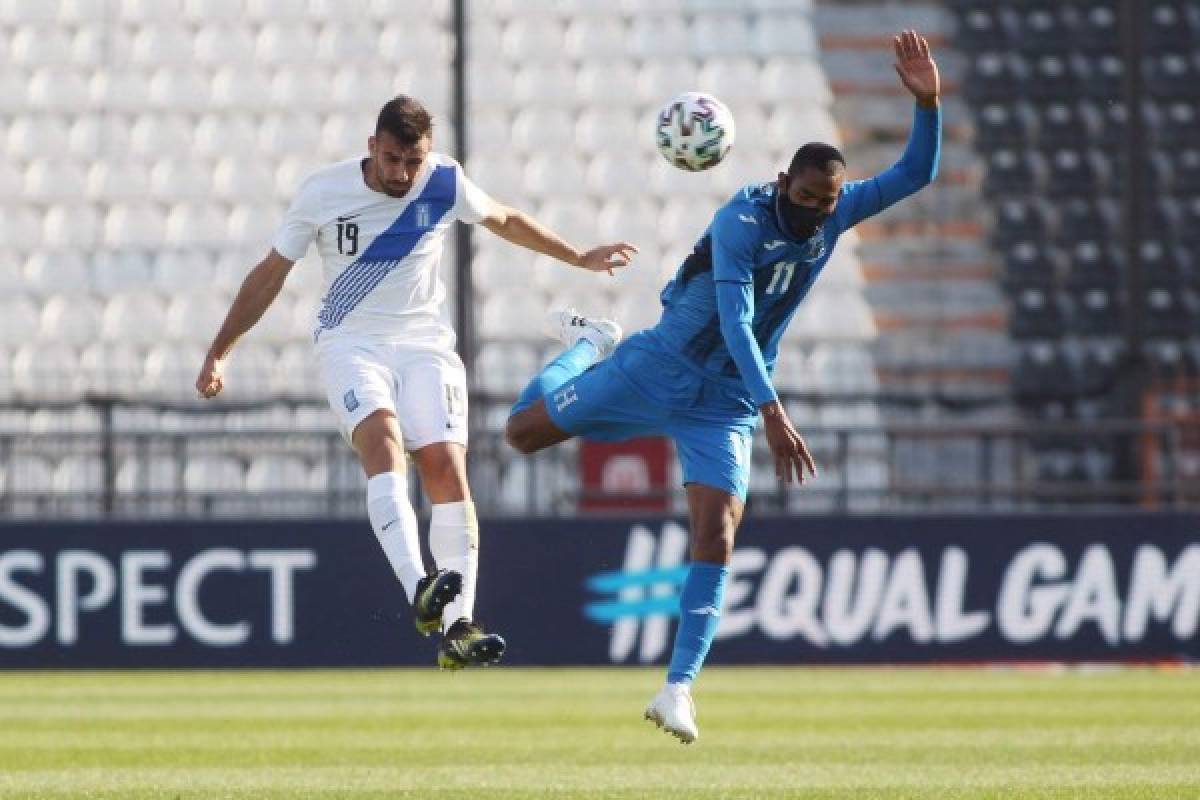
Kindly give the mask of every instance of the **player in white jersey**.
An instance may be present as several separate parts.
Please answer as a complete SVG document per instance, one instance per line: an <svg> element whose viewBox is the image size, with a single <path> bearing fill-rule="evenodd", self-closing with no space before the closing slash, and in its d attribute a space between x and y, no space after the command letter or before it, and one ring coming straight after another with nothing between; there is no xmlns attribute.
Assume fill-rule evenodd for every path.
<svg viewBox="0 0 1200 800"><path fill-rule="evenodd" d="M438 273L446 232L454 220L477 223L510 242L587 270L606 271L626 265L636 249L623 242L580 251L523 213L496 202L468 180L455 160L432 151L432 118L418 101L402 95L388 102L380 112L367 158L352 158L317 171L303 183L267 255L247 276L208 352L195 386L204 397L214 397L224 388L224 365L233 346L260 318L278 294L292 266L315 241L324 265L326 291L314 328L315 349L330 405L367 475L367 510L373 529L414 610L417 628L427 635L442 626L443 634L437 661L446 669L497 661L506 645L500 636L486 633L473 619L479 531L466 477L466 383L463 364L454 351L455 333L445 320L445 289ZM429 545L438 570L427 573L419 548L417 520L408 497L405 452L411 454L432 505Z"/></svg>

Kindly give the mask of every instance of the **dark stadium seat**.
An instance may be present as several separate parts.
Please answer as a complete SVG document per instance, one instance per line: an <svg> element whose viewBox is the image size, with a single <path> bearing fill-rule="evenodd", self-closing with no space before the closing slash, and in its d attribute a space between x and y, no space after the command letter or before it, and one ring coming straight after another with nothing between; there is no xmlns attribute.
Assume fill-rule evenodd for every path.
<svg viewBox="0 0 1200 800"><path fill-rule="evenodd" d="M1151 229L1144 231L1144 237L1139 246L1139 264L1143 279L1148 283L1177 283L1183 285L1192 277L1192 260L1188 251L1172 243L1170 239Z"/></svg>
<svg viewBox="0 0 1200 800"><path fill-rule="evenodd" d="M1044 171L1041 167L1040 158L1038 154L1015 148L1001 148L991 153L983 189L986 195L993 197L1015 194L1027 196L1038 182L1040 173Z"/></svg>
<svg viewBox="0 0 1200 800"><path fill-rule="evenodd" d="M1009 38L1009 31L1003 20L999 9L992 7L981 7L983 3L971 8L959 8L956 17L956 41L968 49L981 49L1000 46L1006 44Z"/></svg>
<svg viewBox="0 0 1200 800"><path fill-rule="evenodd" d="M1099 129L1096 135L1096 143L1113 151L1121 147L1125 140L1129 117L1126 105L1121 100L1114 100L1110 97L1090 106L1096 111L1099 124Z"/></svg>
<svg viewBox="0 0 1200 800"><path fill-rule="evenodd" d="M1056 251L1040 237L1011 240L1005 250L1006 283L1011 287L1037 286L1048 287L1056 281L1057 264Z"/></svg>
<svg viewBox="0 0 1200 800"><path fill-rule="evenodd" d="M1169 99L1194 97L1197 92L1196 80L1200 79L1200 74L1190 52L1183 50L1148 53L1143 61L1146 91L1153 97Z"/></svg>
<svg viewBox="0 0 1200 800"><path fill-rule="evenodd" d="M1014 398L1021 404L1038 404L1069 398L1075 394L1078 387L1076 367L1067 357L1063 349L1049 340L1022 343L1013 379Z"/></svg>
<svg viewBox="0 0 1200 800"><path fill-rule="evenodd" d="M1094 286L1077 288L1071 295L1071 331L1082 335L1101 336L1115 336L1121 333L1122 320L1118 292L1108 287Z"/></svg>
<svg viewBox="0 0 1200 800"><path fill-rule="evenodd" d="M1163 147L1171 148L1196 142L1196 131L1200 128L1200 115L1197 102L1179 99L1152 108L1150 131L1156 144Z"/></svg>
<svg viewBox="0 0 1200 800"><path fill-rule="evenodd" d="M1064 54L1054 53L1047 53L1034 58L1029 66L1029 76L1023 90L1032 98L1043 100L1074 98L1078 93L1078 75Z"/></svg>
<svg viewBox="0 0 1200 800"><path fill-rule="evenodd" d="M1112 339L1105 340L1092 340L1081 343L1078 356L1079 378L1079 389L1082 396L1089 397L1103 397L1112 391L1123 369L1127 351L1123 343Z"/></svg>
<svg viewBox="0 0 1200 800"><path fill-rule="evenodd" d="M1071 42L1092 53L1105 52L1115 52L1119 46L1119 37L1117 0L1091 0L1075 11L1071 35Z"/></svg>
<svg viewBox="0 0 1200 800"><path fill-rule="evenodd" d="M1050 152L1047 161L1049 169L1046 191L1051 196L1095 195L1105 187L1109 171L1106 159L1097 152L1090 152L1082 148L1060 147Z"/></svg>
<svg viewBox="0 0 1200 800"><path fill-rule="evenodd" d="M977 53L971 63L965 90L969 100L973 102L985 102L1004 99L1010 100L1017 96L1019 88L1026 77L1026 70L1023 65L1018 65L1009 53L990 51Z"/></svg>
<svg viewBox="0 0 1200 800"><path fill-rule="evenodd" d="M1066 330L1063 301L1055 290L1050 288L1024 287L1015 293L1009 323L1009 331L1015 339L1032 339L1059 338L1063 336Z"/></svg>
<svg viewBox="0 0 1200 800"><path fill-rule="evenodd" d="M976 144L979 149L985 152L1008 146L1014 146L1024 144L1032 138L1032 126L1030 117L1019 104L1005 101L992 101L981 107L975 117L976 137Z"/></svg>
<svg viewBox="0 0 1200 800"><path fill-rule="evenodd" d="M1047 237L1050 227L1050 216L1044 204L1036 199L1010 198L1000 201L995 208L995 215L991 229L993 242L997 249L1004 250L1013 241L1025 238L1040 239Z"/></svg>
<svg viewBox="0 0 1200 800"><path fill-rule="evenodd" d="M1173 151L1171 157L1172 167L1171 171L1172 181L1172 188L1177 195L1195 195L1200 194L1200 150L1193 146L1185 149Z"/></svg>
<svg viewBox="0 0 1200 800"><path fill-rule="evenodd" d="M1052 147L1068 145L1076 145L1090 140L1092 132L1089 126L1084 110L1079 104L1069 100L1065 101L1055 100L1034 109L1038 119L1038 142L1043 147Z"/></svg>
<svg viewBox="0 0 1200 800"><path fill-rule="evenodd" d="M1060 4L1048 2L1026 4L1017 10L1017 28L1013 43L1024 51L1030 53L1056 52L1061 50L1063 41L1069 33L1060 12Z"/></svg>
<svg viewBox="0 0 1200 800"><path fill-rule="evenodd" d="M1125 63L1119 55L1110 53L1090 56L1078 55L1072 59L1072 65L1077 76L1079 89L1086 96L1100 102L1114 102L1122 98Z"/></svg>
<svg viewBox="0 0 1200 800"><path fill-rule="evenodd" d="M1118 209L1113 208L1114 201L1081 196L1067 198L1059 206L1058 242L1068 246L1075 242L1093 240L1114 241L1119 233L1117 222Z"/></svg>
<svg viewBox="0 0 1200 800"><path fill-rule="evenodd" d="M1143 352L1149 367L1151 379L1160 382L1171 382L1179 380L1193 380L1200 376L1200 368L1194 351L1173 338L1148 340L1143 347Z"/></svg>
<svg viewBox="0 0 1200 800"><path fill-rule="evenodd" d="M1146 41L1151 51L1170 48L1185 49L1192 45L1196 31L1194 27L1195 21L1195 4L1168 0L1158 0L1149 4L1149 8L1146 17Z"/></svg>
<svg viewBox="0 0 1200 800"><path fill-rule="evenodd" d="M1176 338L1185 337L1189 332L1193 319L1200 318L1200 299L1192 292L1184 290L1181 283L1163 281L1147 286L1144 292L1144 321L1145 335L1153 337Z"/></svg>
<svg viewBox="0 0 1200 800"><path fill-rule="evenodd" d="M1100 286L1114 288L1119 287L1121 270L1124 260L1118 247L1103 240L1082 240L1076 242L1069 253L1069 267L1067 275L1067 283L1074 287Z"/></svg>

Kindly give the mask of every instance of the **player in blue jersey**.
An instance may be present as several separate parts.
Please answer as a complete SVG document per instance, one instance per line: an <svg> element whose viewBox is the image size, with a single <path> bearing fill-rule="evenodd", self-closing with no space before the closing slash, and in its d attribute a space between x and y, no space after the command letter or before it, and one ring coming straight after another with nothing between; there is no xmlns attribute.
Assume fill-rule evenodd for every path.
<svg viewBox="0 0 1200 800"><path fill-rule="evenodd" d="M680 619L665 686L650 703L645 716L686 743L698 737L690 689L717 629L729 562L746 498L752 434L761 417L780 480L804 482L805 473L817 474L813 458L776 395L770 379L780 340L798 306L824 268L841 233L930 183L936 175L940 144L939 76L926 40L911 30L894 37L897 74L916 100L912 133L902 158L891 169L864 181L845 182L845 160L835 147L817 142L802 146L776 182L746 186L717 211L709 227L661 295L663 310L659 323L616 346L621 334L616 324L561 311L551 317L554 334L569 346L534 379L516 402L505 433L511 445L528 454L577 435L596 440L617 440L656 433L672 437L681 461L691 521L691 563L680 597Z"/></svg>

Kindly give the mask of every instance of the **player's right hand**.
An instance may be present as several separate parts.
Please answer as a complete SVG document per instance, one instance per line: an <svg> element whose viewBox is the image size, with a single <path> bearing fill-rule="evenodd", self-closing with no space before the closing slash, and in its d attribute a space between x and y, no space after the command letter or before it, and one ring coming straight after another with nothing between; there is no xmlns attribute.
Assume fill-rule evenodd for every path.
<svg viewBox="0 0 1200 800"><path fill-rule="evenodd" d="M621 242L613 244L598 246L582 254L579 261L579 266L590 271L607 271L611 276L614 268L628 266L634 254L638 253L638 248L630 243Z"/></svg>
<svg viewBox="0 0 1200 800"><path fill-rule="evenodd" d="M794 475L794 481L803 485L805 468L815 478L817 474L815 462L803 439L793 426L782 404L778 400L761 406L764 422L764 432L775 460L777 479L786 484L792 483Z"/></svg>
<svg viewBox="0 0 1200 800"><path fill-rule="evenodd" d="M206 358L195 384L198 391L203 398L213 398L222 391L224 384L224 359L217 358L210 354Z"/></svg>

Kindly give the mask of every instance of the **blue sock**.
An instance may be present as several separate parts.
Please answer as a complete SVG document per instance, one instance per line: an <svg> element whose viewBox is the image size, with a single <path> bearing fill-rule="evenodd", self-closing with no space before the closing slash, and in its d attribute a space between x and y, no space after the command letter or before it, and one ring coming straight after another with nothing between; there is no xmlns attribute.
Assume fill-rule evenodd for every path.
<svg viewBox="0 0 1200 800"><path fill-rule="evenodd" d="M582 338L546 365L533 379L521 393L511 410L510 415L521 411L549 393L559 388L588 369L595 361L599 350L589 341Z"/></svg>
<svg viewBox="0 0 1200 800"><path fill-rule="evenodd" d="M727 566L704 562L692 562L685 580L680 598L680 618L667 675L668 682L690 684L695 678L702 666L719 624L725 586L729 570Z"/></svg>

